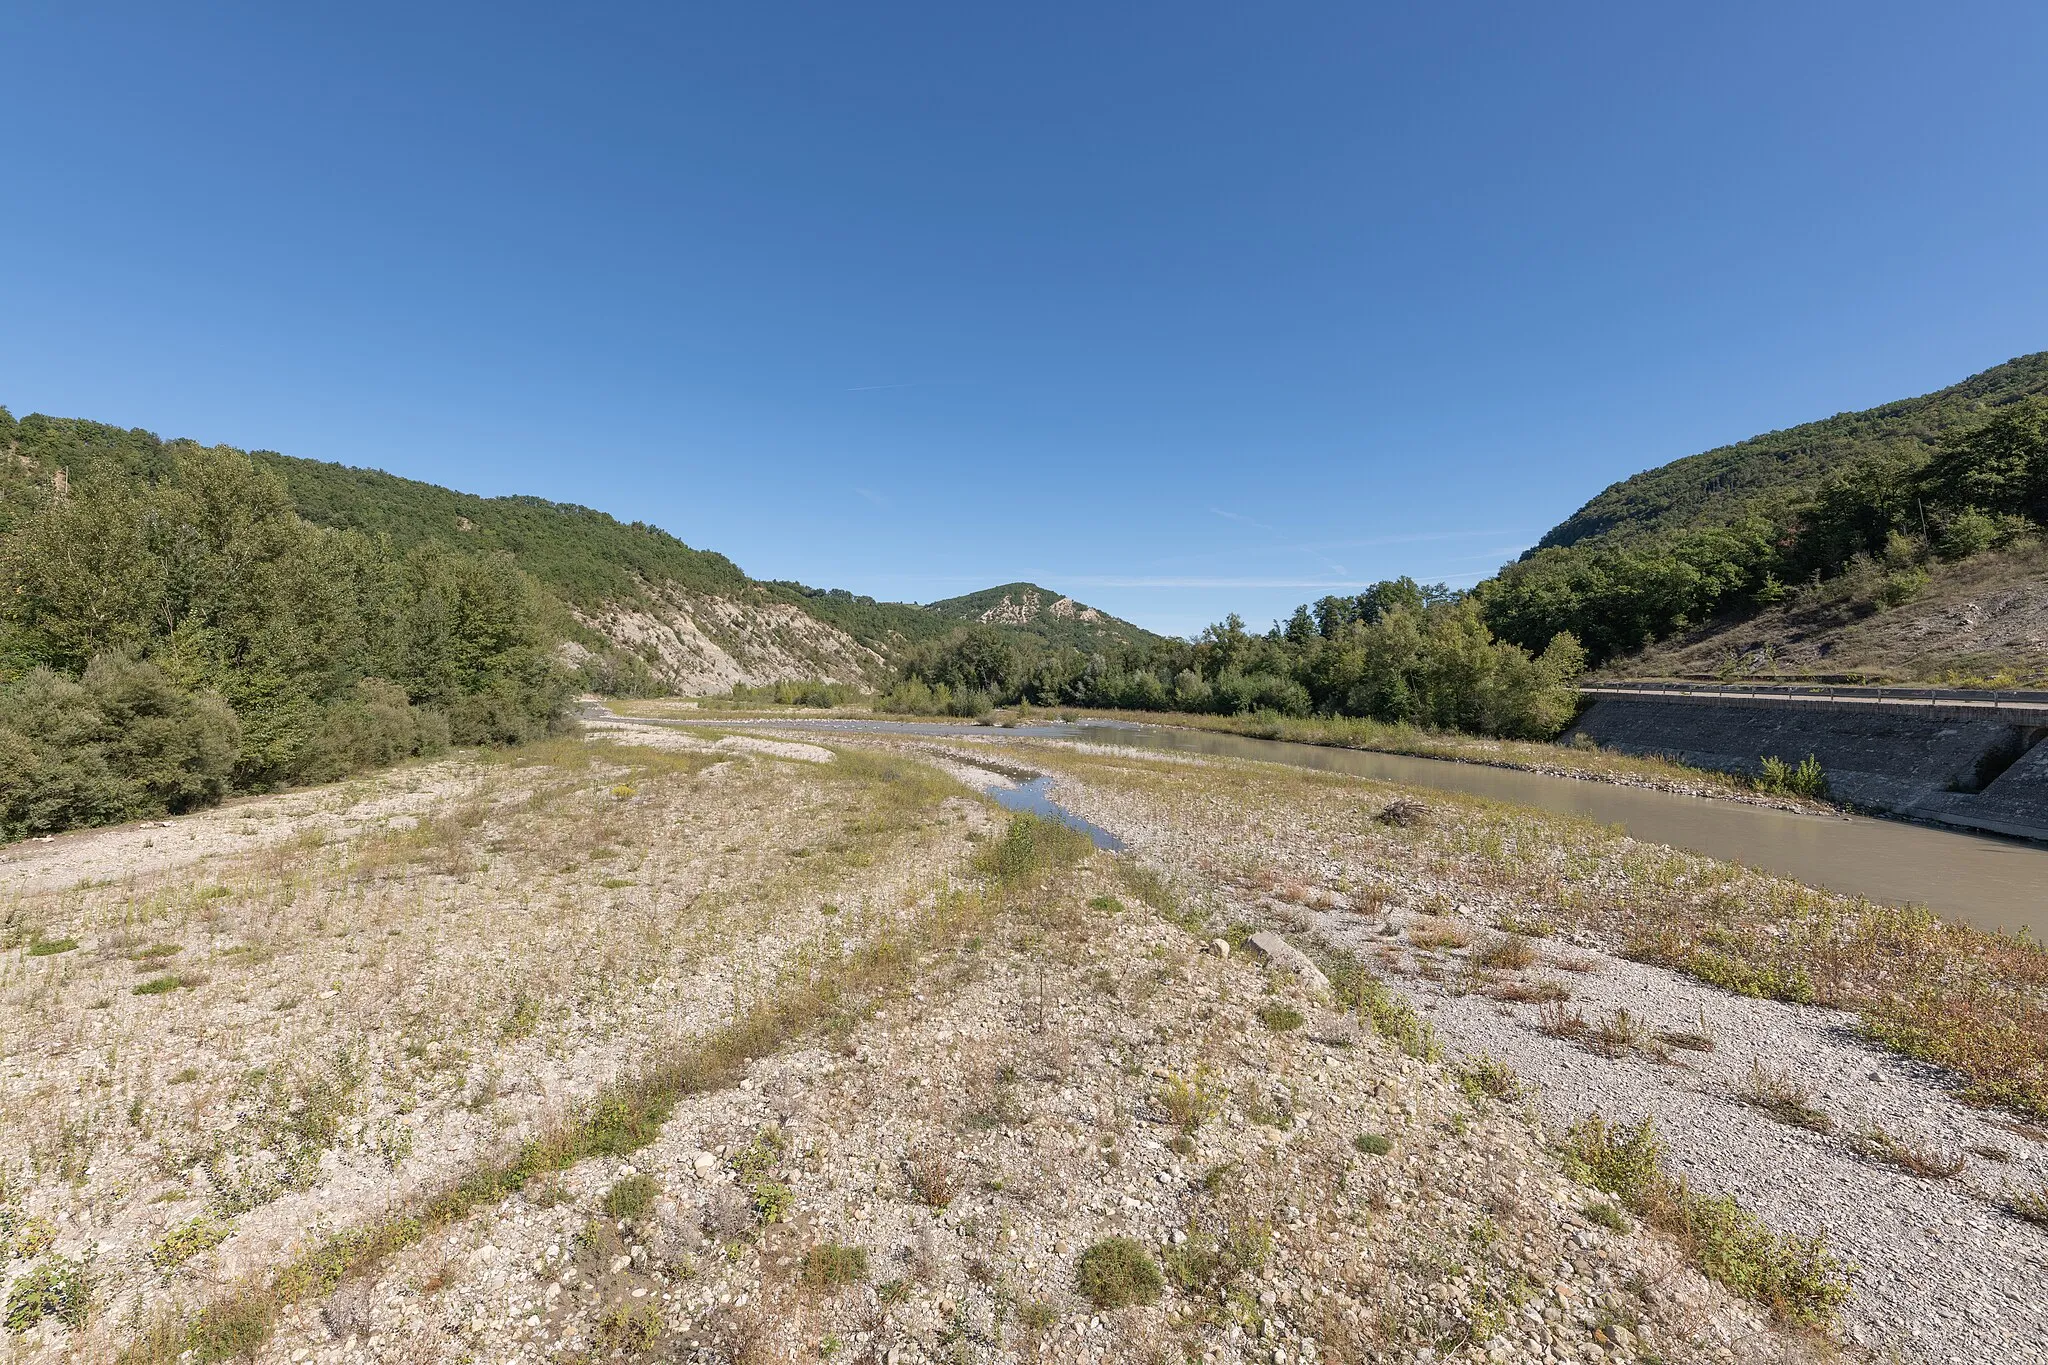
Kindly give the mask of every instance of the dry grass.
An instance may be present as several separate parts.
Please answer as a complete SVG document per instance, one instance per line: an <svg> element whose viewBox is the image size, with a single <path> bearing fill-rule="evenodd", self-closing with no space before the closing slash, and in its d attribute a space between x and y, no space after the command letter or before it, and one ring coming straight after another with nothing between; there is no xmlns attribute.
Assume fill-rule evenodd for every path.
<svg viewBox="0 0 2048 1365"><path fill-rule="evenodd" d="M1508 934L1491 939L1472 956L1477 965L1491 970L1510 971L1525 970L1537 961L1537 952L1526 938L1516 934Z"/></svg>
<svg viewBox="0 0 2048 1365"><path fill-rule="evenodd" d="M1611 950L1681 971L1733 993L1843 1008L1858 1013L1871 1040L1957 1072L1964 1099L2048 1120L2048 946L2021 936L1994 934L1939 920L1923 909L1894 907L1835 894L1678 850L1638 842L1591 821L1442 792L1429 793L1434 817L1424 828L1390 830L1372 817L1401 791L1386 784L1250 762L1171 763L1126 756L1083 755L1039 745L1034 761L1153 806L1163 822L1227 830L1288 827L1307 847L1339 849L1350 881L1454 888L1490 918L1507 915L1589 937ZM1425 920L1416 946L1455 947L1463 927L1442 934ZM1551 958L1561 970L1591 970L1598 959L1568 952Z"/></svg>
<svg viewBox="0 0 2048 1365"><path fill-rule="evenodd" d="M1825 1238L1778 1237L1731 1198L1703 1196L1664 1169L1662 1144L1650 1119L1634 1126L1610 1125L1595 1116L1571 1128L1561 1150L1568 1167L1583 1181L1616 1196L1642 1219L1683 1243L1706 1274L1767 1307L1783 1324L1825 1328L1852 1293L1844 1268L1826 1249Z"/></svg>
<svg viewBox="0 0 2048 1365"><path fill-rule="evenodd" d="M1915 1176L1926 1179L1949 1179L1961 1174L1967 1165L1967 1158L1962 1152L1898 1135L1880 1126L1873 1126L1846 1139L1848 1147L1869 1159L1894 1166Z"/></svg>
<svg viewBox="0 0 2048 1365"><path fill-rule="evenodd" d="M1754 1060L1735 1092L1736 1098L1761 1110L1781 1122L1823 1134L1832 1133L1836 1127L1833 1119L1818 1107L1809 1088L1788 1071L1768 1066L1759 1059Z"/></svg>
<svg viewBox="0 0 2048 1365"><path fill-rule="evenodd" d="M1030 913L1054 876L1090 851L1057 834L1066 827L1018 815L979 892L949 890L929 897L909 920L883 928L848 952L789 965L766 994L732 1023L696 1041L654 1053L635 1074L610 1087L573 1119L529 1140L507 1161L484 1160L437 1193L380 1221L328 1236L268 1278L231 1290L193 1317L160 1322L123 1355L124 1365L167 1365L190 1352L200 1362L220 1361L266 1338L278 1311L294 1302L323 1295L367 1273L423 1236L594 1155L623 1156L652 1142L679 1099L736 1084L747 1065L801 1036L868 1013L877 1001L900 994L921 978L939 948L967 939L1005 913Z"/></svg>

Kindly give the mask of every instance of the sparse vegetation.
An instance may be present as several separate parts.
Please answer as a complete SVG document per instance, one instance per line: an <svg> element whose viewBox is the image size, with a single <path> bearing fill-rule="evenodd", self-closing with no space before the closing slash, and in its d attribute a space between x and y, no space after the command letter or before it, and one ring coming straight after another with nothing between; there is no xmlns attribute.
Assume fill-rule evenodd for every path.
<svg viewBox="0 0 2048 1365"><path fill-rule="evenodd" d="M868 1256L865 1248L837 1243L821 1243L808 1249L804 1255L802 1275L805 1284L815 1290L832 1290L859 1282L867 1276Z"/></svg>
<svg viewBox="0 0 2048 1365"><path fill-rule="evenodd" d="M1488 969L1504 971L1520 971L1532 966L1537 959L1535 950L1525 937L1514 934L1506 934L1491 940L1474 953L1474 961L1480 966Z"/></svg>
<svg viewBox="0 0 2048 1365"><path fill-rule="evenodd" d="M1835 1126L1833 1119L1816 1104L1809 1088L1784 1069L1771 1067L1756 1058L1736 1091L1737 1098L1762 1110L1781 1122L1824 1134L1833 1133Z"/></svg>
<svg viewBox="0 0 2048 1365"><path fill-rule="evenodd" d="M1702 1195L1662 1169L1662 1145L1652 1121L1618 1127L1593 1116L1571 1128L1560 1153L1578 1178L1612 1195L1652 1225L1679 1241L1706 1274L1770 1309L1781 1321L1802 1326L1826 1326L1852 1292L1842 1267L1827 1250L1825 1239L1777 1236L1731 1198Z"/></svg>
<svg viewBox="0 0 2048 1365"><path fill-rule="evenodd" d="M1215 1091L1206 1072L1198 1069L1192 1078L1185 1078L1176 1073L1170 1073L1160 1089L1158 1096L1160 1106L1167 1122L1184 1134L1191 1135L1216 1113L1220 1105L1220 1097Z"/></svg>
<svg viewBox="0 0 2048 1365"><path fill-rule="evenodd" d="M154 1243L147 1254L150 1265L159 1272L168 1274L195 1256L218 1245L232 1233L232 1227L202 1215L188 1220L172 1229Z"/></svg>
<svg viewBox="0 0 2048 1365"><path fill-rule="evenodd" d="M616 1304L598 1316L592 1342L600 1351L621 1353L631 1356L650 1350L661 1336L661 1321L658 1308L650 1303Z"/></svg>
<svg viewBox="0 0 2048 1365"><path fill-rule="evenodd" d="M957 1164L948 1153L932 1144L913 1149L904 1159L905 1175L910 1191L917 1202L933 1208L942 1209L948 1207L957 1196L963 1183L963 1176Z"/></svg>
<svg viewBox="0 0 2048 1365"><path fill-rule="evenodd" d="M92 1270L88 1264L57 1257L46 1261L15 1279L9 1288L5 1310L5 1327L12 1332L26 1332L46 1318L54 1318L73 1330L82 1327L92 1311L94 1286Z"/></svg>
<svg viewBox="0 0 2048 1365"><path fill-rule="evenodd" d="M1896 1134L1880 1126L1872 1126L1850 1136L1846 1141L1851 1148L1869 1159L1885 1163L1924 1179L1948 1179L1961 1174L1968 1162L1963 1153Z"/></svg>

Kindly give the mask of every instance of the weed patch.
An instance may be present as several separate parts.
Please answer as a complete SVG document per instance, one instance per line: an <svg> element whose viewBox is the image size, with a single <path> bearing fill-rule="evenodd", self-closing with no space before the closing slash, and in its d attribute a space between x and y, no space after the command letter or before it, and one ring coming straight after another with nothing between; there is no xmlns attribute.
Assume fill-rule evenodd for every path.
<svg viewBox="0 0 2048 1365"><path fill-rule="evenodd" d="M1842 1266L1826 1249L1825 1237L1778 1236L1730 1197L1701 1195L1662 1168L1662 1144L1649 1118L1636 1125L1610 1125L1596 1115L1570 1128L1560 1154L1573 1177L1611 1194L1653 1226L1675 1238L1705 1274L1770 1309L1781 1322L1803 1326L1826 1327L1852 1292Z"/></svg>

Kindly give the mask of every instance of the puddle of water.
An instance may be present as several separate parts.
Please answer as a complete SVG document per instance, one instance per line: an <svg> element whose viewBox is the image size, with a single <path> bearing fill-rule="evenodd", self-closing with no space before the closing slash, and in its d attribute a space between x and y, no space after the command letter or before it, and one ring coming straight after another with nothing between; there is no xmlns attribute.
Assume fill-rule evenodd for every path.
<svg viewBox="0 0 2048 1365"><path fill-rule="evenodd" d="M1113 852L1124 851L1126 844L1111 832L1066 810L1050 798L1051 778L1040 777L1020 786L996 785L984 789L989 796L1006 809L1016 812L1027 812L1058 821L1087 835L1097 848Z"/></svg>

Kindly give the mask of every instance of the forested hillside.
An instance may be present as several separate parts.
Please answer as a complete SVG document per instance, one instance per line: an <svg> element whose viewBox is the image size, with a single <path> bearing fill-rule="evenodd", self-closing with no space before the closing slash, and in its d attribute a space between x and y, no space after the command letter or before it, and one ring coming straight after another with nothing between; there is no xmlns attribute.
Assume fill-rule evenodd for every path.
<svg viewBox="0 0 2048 1365"><path fill-rule="evenodd" d="M453 743L514 741L550 727L578 687L616 693L703 692L803 679L886 687L895 661L970 624L985 624L1002 639L1094 649L1159 638L1029 584L926 607L749 578L731 561L650 526L535 497L479 497L373 470L161 438L144 430L0 411L0 837L179 810L234 792L323 778Z"/></svg>
<svg viewBox="0 0 2048 1365"><path fill-rule="evenodd" d="M283 482L242 452L33 416L18 423L0 411L0 836L9 836L179 811L240 791L325 778L455 743L513 742L548 729L561 714L571 680L550 658L544 611L531 582L504 554L455 552L427 539L402 547L384 536L318 527L298 516Z"/></svg>
<svg viewBox="0 0 2048 1365"><path fill-rule="evenodd" d="M1846 578L1868 588L1859 599L1868 611L1898 605L1922 591L1935 564L1960 562L1988 550L2024 547L2048 520L2048 352L2015 360L1933 395L1797 428L1663 466L1609 489L1546 537L1543 545L1475 590L1489 625L1503 638L1536 650L1562 630L1575 634L1598 664L1721 618L1738 619Z"/></svg>
<svg viewBox="0 0 2048 1365"><path fill-rule="evenodd" d="M1937 392L1771 432L1651 468L1607 488L1539 540L1537 548L1565 547L1600 538L1619 540L1708 522L1740 520L1750 505L1765 495L1794 500L1813 491L1833 473L1869 460L1915 463L1930 457L1948 433L1978 424L1987 412L2029 394L2048 395L2048 351L2008 361Z"/></svg>

